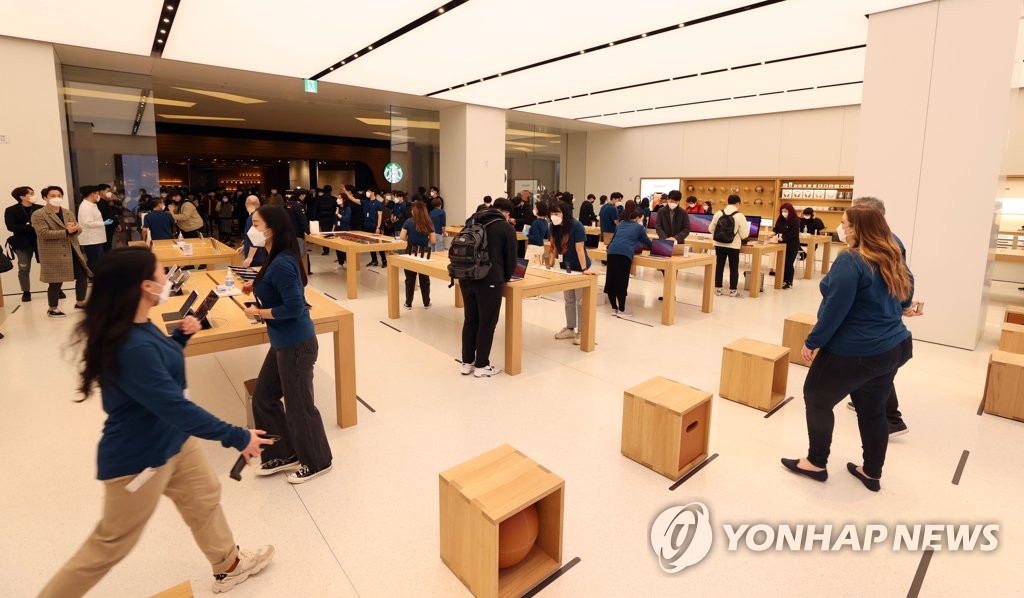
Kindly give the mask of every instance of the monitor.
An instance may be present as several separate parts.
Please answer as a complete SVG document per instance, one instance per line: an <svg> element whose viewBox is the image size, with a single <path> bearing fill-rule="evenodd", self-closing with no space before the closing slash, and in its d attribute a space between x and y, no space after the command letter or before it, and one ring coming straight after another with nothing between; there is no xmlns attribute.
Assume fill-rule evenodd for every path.
<svg viewBox="0 0 1024 598"><path fill-rule="evenodd" d="M656 229L657 215L658 211L653 209L648 219L647 228L650 229Z"/></svg>
<svg viewBox="0 0 1024 598"><path fill-rule="evenodd" d="M760 227L765 230L773 228L774 224L774 220L771 218L762 218L761 221Z"/></svg>
<svg viewBox="0 0 1024 598"><path fill-rule="evenodd" d="M690 229L692 233L705 234L710 234L711 232L710 227L713 216L712 214L689 214Z"/></svg>
<svg viewBox="0 0 1024 598"><path fill-rule="evenodd" d="M746 216L748 222L750 227L749 239L757 239L759 232L761 224L761 217L757 216Z"/></svg>

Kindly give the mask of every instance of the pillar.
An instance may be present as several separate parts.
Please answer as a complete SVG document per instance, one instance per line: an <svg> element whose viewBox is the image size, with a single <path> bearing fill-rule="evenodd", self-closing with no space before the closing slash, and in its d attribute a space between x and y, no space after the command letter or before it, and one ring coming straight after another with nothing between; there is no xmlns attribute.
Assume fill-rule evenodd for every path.
<svg viewBox="0 0 1024 598"><path fill-rule="evenodd" d="M447 219L450 224L461 224L476 208L486 194L496 198L503 195L505 159L505 111L470 105L463 105L440 110L440 187L445 198Z"/></svg>
<svg viewBox="0 0 1024 598"><path fill-rule="evenodd" d="M888 224L907 246L909 264L917 280L917 297L926 301L926 316L907 321L917 339L973 350L984 328L986 278L996 198L1009 124L1012 70L1021 12L1021 0L938 0L871 15L860 122L861 129L855 180L855 196L877 196L886 202Z"/></svg>

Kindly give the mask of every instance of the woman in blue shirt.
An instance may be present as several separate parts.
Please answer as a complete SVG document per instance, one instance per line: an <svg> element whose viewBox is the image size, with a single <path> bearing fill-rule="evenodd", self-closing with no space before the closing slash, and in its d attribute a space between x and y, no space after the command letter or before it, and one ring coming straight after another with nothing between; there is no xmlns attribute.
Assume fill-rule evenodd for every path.
<svg viewBox="0 0 1024 598"><path fill-rule="evenodd" d="M560 257L561 269L591 275L597 274L590 270L591 262L585 248L586 235L584 227L579 221L574 219L572 207L566 202L557 202L551 205L550 219L552 224L550 236L550 246L553 254ZM577 329L581 314L584 289L572 289L563 292L565 301L566 326L555 335L556 339L574 339L574 344L581 345L581 334Z"/></svg>
<svg viewBox="0 0 1024 598"><path fill-rule="evenodd" d="M607 249L608 256L606 272L606 281L604 292L608 295L614 316L632 317L633 313L625 309L625 303L628 290L630 272L636 248L641 245L647 249L651 249L652 243L643 224L644 213L638 210L634 201L627 201L624 211L613 238Z"/></svg>
<svg viewBox="0 0 1024 598"><path fill-rule="evenodd" d="M843 222L849 248L836 259L829 273L819 284L823 298L818 311L818 321L805 341L801 352L804 359L812 362L804 386L809 443L806 459L782 459L783 465L794 472L822 482L828 478L826 469L834 425L833 408L849 394L856 409L863 451L863 466L847 463L847 470L871 491L878 491L889 435L886 405L897 370L912 357L912 337L901 318L916 312L913 302L913 279L903 259L901 251L881 212L869 207L855 206L844 211Z"/></svg>
<svg viewBox="0 0 1024 598"><path fill-rule="evenodd" d="M254 281L245 283L242 292L255 295L256 302L245 309L251 319L260 318L266 323L271 346L258 376L252 399L253 416L257 426L282 439L264 453L259 475L269 475L284 471L291 471L286 480L294 484L304 483L331 470L332 456L322 419L314 401L313 370L318 354L318 342L304 295L307 276L299 261L297 242L288 213L283 207L264 205L253 214L253 226L248 233L253 244L267 249L267 260Z"/></svg>
<svg viewBox="0 0 1024 598"><path fill-rule="evenodd" d="M437 236L434 231L433 224L423 201L413 201L412 205L411 216L401 227L400 238L408 243L408 251L415 254L418 248L430 248L434 246ZM411 310L417 275L415 271L405 270L405 283L406 299L404 305L405 309ZM430 277L425 274L418 274L423 302L425 309L430 309Z"/></svg>
<svg viewBox="0 0 1024 598"><path fill-rule="evenodd" d="M39 595L46 598L84 595L133 549L163 495L172 499L213 569L213 592L227 591L263 569L273 557L274 548L268 545L254 552L239 551L220 505L220 484L205 457L199 438L218 441L241 452L248 461L273 441L258 437L262 430L248 430L225 423L188 399L183 350L191 335L202 328L194 317L185 317L171 339L149 321L149 311L169 298L170 281L149 248L118 248L104 255L98 264L84 318L76 327L75 338L84 351L79 390L84 400L99 385L106 418L98 450L98 478L106 485L102 518L86 542L51 580Z"/></svg>

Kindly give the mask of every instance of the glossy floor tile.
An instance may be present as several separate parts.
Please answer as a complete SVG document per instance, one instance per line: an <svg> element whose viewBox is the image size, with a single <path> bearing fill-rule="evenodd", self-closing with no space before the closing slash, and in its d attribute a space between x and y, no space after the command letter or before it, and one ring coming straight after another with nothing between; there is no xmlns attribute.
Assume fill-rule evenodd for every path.
<svg viewBox="0 0 1024 598"><path fill-rule="evenodd" d="M523 374L482 380L458 375L461 316L445 281L431 280L433 309L402 310L400 320L387 320L386 274L374 268L360 272L359 300L346 300L344 274L332 272L330 258L314 255L312 283L356 314L358 395L360 425L343 431L335 425L330 339L324 336L314 384L335 459L332 473L300 487L246 473L240 483L226 477L236 454L207 442L209 460L222 475L224 508L240 545L275 543L278 557L266 571L232 591L237 596L470 596L439 557L438 473L506 442L565 479L563 562L580 561L539 593L543 596L907 596L923 555L879 546L869 552L730 551L723 525L869 524L1000 523L999 548L991 552L935 552L923 577L920 596L1020 596L1024 538L1019 504L1024 488L1024 423L978 414L989 352L995 347L1004 303L1024 303L1024 294L1004 282L992 285L985 336L975 352L916 342L914 359L898 374L897 386L910 434L891 441L880 494L869 493L845 471L845 462L861 460L855 413L838 405L829 482L820 484L794 476L780 466L779 457L799 457L807 450L801 388L807 369L789 365L787 394L796 397L772 416L714 396L710 448L718 456L674 491L670 480L620 455L622 390L659 374L716 394L723 346L743 336L778 344L786 315L818 309L817 281L798 279L793 290L766 289L760 299L717 297L713 315L699 311L701 276L689 272L680 277L675 327L660 326L661 274L641 268L629 287L633 320L614 319L607 304L599 306L596 352L586 353L552 335L564 325L563 302L558 294L524 303ZM5 520L0 545L3 596L33 596L87 536L99 516L102 487L95 479L95 450L104 417L98 399L73 404L77 365L68 339L77 316L55 321L45 317L45 293L26 303L9 294L0 326L0 405L6 415L0 440L9 470L0 501ZM198 596L211 595L207 565L172 505L164 500L135 550L91 592L96 596L147 596L189 578ZM244 425L243 381L256 375L267 348L255 347L188 359L188 373L193 399L223 419ZM715 535L710 553L702 562L677 574L663 574L650 544L650 525L664 509L696 501L707 505ZM502 365L504 332L499 323L492 362ZM957 485L951 482L965 451L969 452ZM4 274L4 289L16 289L16 279Z"/></svg>

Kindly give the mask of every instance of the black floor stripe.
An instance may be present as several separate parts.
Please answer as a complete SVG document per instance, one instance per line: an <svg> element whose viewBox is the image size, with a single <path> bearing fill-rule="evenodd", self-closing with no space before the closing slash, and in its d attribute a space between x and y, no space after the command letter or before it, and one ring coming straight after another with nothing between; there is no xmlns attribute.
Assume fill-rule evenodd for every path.
<svg viewBox="0 0 1024 598"><path fill-rule="evenodd" d="M324 292L325 295L331 299L337 301L337 298L333 296L328 293Z"/></svg>
<svg viewBox="0 0 1024 598"><path fill-rule="evenodd" d="M985 398L983 397L980 403L978 408L977 413L978 416L982 416L984 412L985 402Z"/></svg>
<svg viewBox="0 0 1024 598"><path fill-rule="evenodd" d="M16 312L20 309L21 305L17 305L11 312L11 314L15 313Z"/></svg>
<svg viewBox="0 0 1024 598"><path fill-rule="evenodd" d="M626 321L652 328L654 327L653 325L645 322L628 318L615 316L620 320Z"/></svg>
<svg viewBox="0 0 1024 598"><path fill-rule="evenodd" d="M380 323L396 331L397 332L401 333L402 331L393 326L390 325L383 321L380 321Z"/></svg>
<svg viewBox="0 0 1024 598"><path fill-rule="evenodd" d="M920 595L920 591L923 584L924 578L927 571L934 552L932 549L924 549L921 560L913 581L907 595L908 598L916 598Z"/></svg>
<svg viewBox="0 0 1024 598"><path fill-rule="evenodd" d="M543 580L543 581L528 592L523 594L523 598L532 598L576 565L581 561L580 557L575 557L555 572Z"/></svg>
<svg viewBox="0 0 1024 598"><path fill-rule="evenodd" d="M358 401L372 413L376 413L376 410L362 399L362 398L357 395L356 397Z"/></svg>
<svg viewBox="0 0 1024 598"><path fill-rule="evenodd" d="M773 415L788 403L794 399L794 397L790 396L770 410L763 417L767 419Z"/></svg>
<svg viewBox="0 0 1024 598"><path fill-rule="evenodd" d="M688 472L681 478L672 484L669 488L670 491L673 491L718 457L719 453L714 453L707 458Z"/></svg>
<svg viewBox="0 0 1024 598"><path fill-rule="evenodd" d="M959 485L966 463L970 453L968 450L964 450L962 454L952 480L952 485Z"/></svg>

